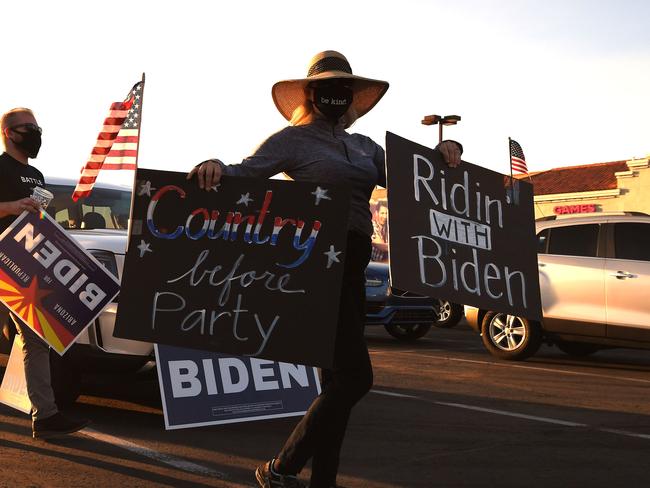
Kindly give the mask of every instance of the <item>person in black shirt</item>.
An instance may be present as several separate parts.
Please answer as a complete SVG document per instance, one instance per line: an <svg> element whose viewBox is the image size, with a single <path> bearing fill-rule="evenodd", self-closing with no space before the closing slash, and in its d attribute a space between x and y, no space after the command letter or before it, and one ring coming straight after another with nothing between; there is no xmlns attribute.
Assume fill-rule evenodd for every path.
<svg viewBox="0 0 650 488"><path fill-rule="evenodd" d="M29 159L37 157L41 144L41 131L31 110L24 108L18 108L5 113L0 121L1 135L6 151L0 157L0 234L24 211L38 212L40 207L30 196L34 187L38 186L43 187L45 183L41 172L29 164ZM78 431L87 424L88 420L74 420L64 416L58 410L51 385L49 354L49 346L34 332L11 314L12 319L23 342L23 356L28 395L32 404L32 429L34 438L49 438ZM0 320L3 326L10 315L7 309L0 303Z"/></svg>

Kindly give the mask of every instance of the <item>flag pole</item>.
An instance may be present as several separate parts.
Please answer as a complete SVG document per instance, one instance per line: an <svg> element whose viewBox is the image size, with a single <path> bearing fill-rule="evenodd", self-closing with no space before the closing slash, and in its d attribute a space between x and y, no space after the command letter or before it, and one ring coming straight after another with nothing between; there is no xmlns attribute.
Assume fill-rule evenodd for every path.
<svg viewBox="0 0 650 488"><path fill-rule="evenodd" d="M133 175L133 179L129 215L127 235L127 241L126 252L128 252L132 230L133 220L134 200L137 183L137 175L139 151L142 131L143 106L145 83L145 74L143 71L141 80L142 86L140 98L141 109L140 112L139 128L138 141L136 152L135 167Z"/></svg>
<svg viewBox="0 0 650 488"><path fill-rule="evenodd" d="M508 139L509 164L510 168L510 203L514 203L514 186L513 181L512 160L512 150L511 139L509 136Z"/></svg>

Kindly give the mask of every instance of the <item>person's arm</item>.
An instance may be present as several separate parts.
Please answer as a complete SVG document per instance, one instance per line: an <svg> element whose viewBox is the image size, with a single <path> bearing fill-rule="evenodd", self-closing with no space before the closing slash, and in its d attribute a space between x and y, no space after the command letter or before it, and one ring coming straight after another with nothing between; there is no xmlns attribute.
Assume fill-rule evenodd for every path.
<svg viewBox="0 0 650 488"><path fill-rule="evenodd" d="M38 203L29 197L27 197L14 201L0 202L0 218L5 217L11 215L19 215L25 210L35 213L40 212L40 207Z"/></svg>
<svg viewBox="0 0 650 488"><path fill-rule="evenodd" d="M375 143L375 151L373 157L373 161L377 169L378 178L376 184L381 187L386 188L386 173L385 156L385 152L383 148L379 145Z"/></svg>
<svg viewBox="0 0 650 488"><path fill-rule="evenodd" d="M287 128L268 138L248 157L238 164L228 165L217 159L209 159L199 164L188 173L187 179L191 179L195 175L197 176L199 187L208 190L218 184L222 175L262 178L268 178L277 174L291 169L291 160L289 151L292 146Z"/></svg>

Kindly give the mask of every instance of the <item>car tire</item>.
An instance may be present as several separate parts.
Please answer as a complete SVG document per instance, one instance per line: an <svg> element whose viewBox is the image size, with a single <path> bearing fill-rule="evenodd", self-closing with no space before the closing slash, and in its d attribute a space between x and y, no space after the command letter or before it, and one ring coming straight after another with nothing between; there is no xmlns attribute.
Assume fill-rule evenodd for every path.
<svg viewBox="0 0 650 488"><path fill-rule="evenodd" d="M568 341L556 341L555 344L561 351L571 356L578 357L585 357L590 355L596 352L602 348L595 344L588 343L584 343Z"/></svg>
<svg viewBox="0 0 650 488"><path fill-rule="evenodd" d="M69 352L63 356L61 356L53 350L50 350L50 366L51 384L54 394L56 404L59 410L64 410L74 404L81 392L81 373L80 364L73 355Z"/></svg>
<svg viewBox="0 0 650 488"><path fill-rule="evenodd" d="M390 335L399 340L405 342L414 341L422 337L428 333L432 326L431 324L386 324L385 328Z"/></svg>
<svg viewBox="0 0 650 488"><path fill-rule="evenodd" d="M491 354L499 358L509 360L523 360L535 354L541 345L542 339L542 332L539 323L524 318L503 313L490 311L485 316L481 325L481 336L483 344Z"/></svg>
<svg viewBox="0 0 650 488"><path fill-rule="evenodd" d="M446 300L438 299L439 307L439 317L437 321L435 321L433 325L438 328L451 328L457 325L463 317L463 306L458 304L453 303Z"/></svg>

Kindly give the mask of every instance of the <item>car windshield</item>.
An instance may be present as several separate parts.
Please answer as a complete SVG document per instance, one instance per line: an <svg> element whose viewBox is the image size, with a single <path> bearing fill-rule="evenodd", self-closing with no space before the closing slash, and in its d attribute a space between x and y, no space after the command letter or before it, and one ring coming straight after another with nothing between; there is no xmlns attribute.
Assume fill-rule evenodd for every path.
<svg viewBox="0 0 650 488"><path fill-rule="evenodd" d="M55 184L46 187L54 194L54 198L47 208L47 212L64 228L85 230L100 229L127 229L130 210L131 194L129 190L111 189L95 187L90 195L75 202L71 198L75 186Z"/></svg>

